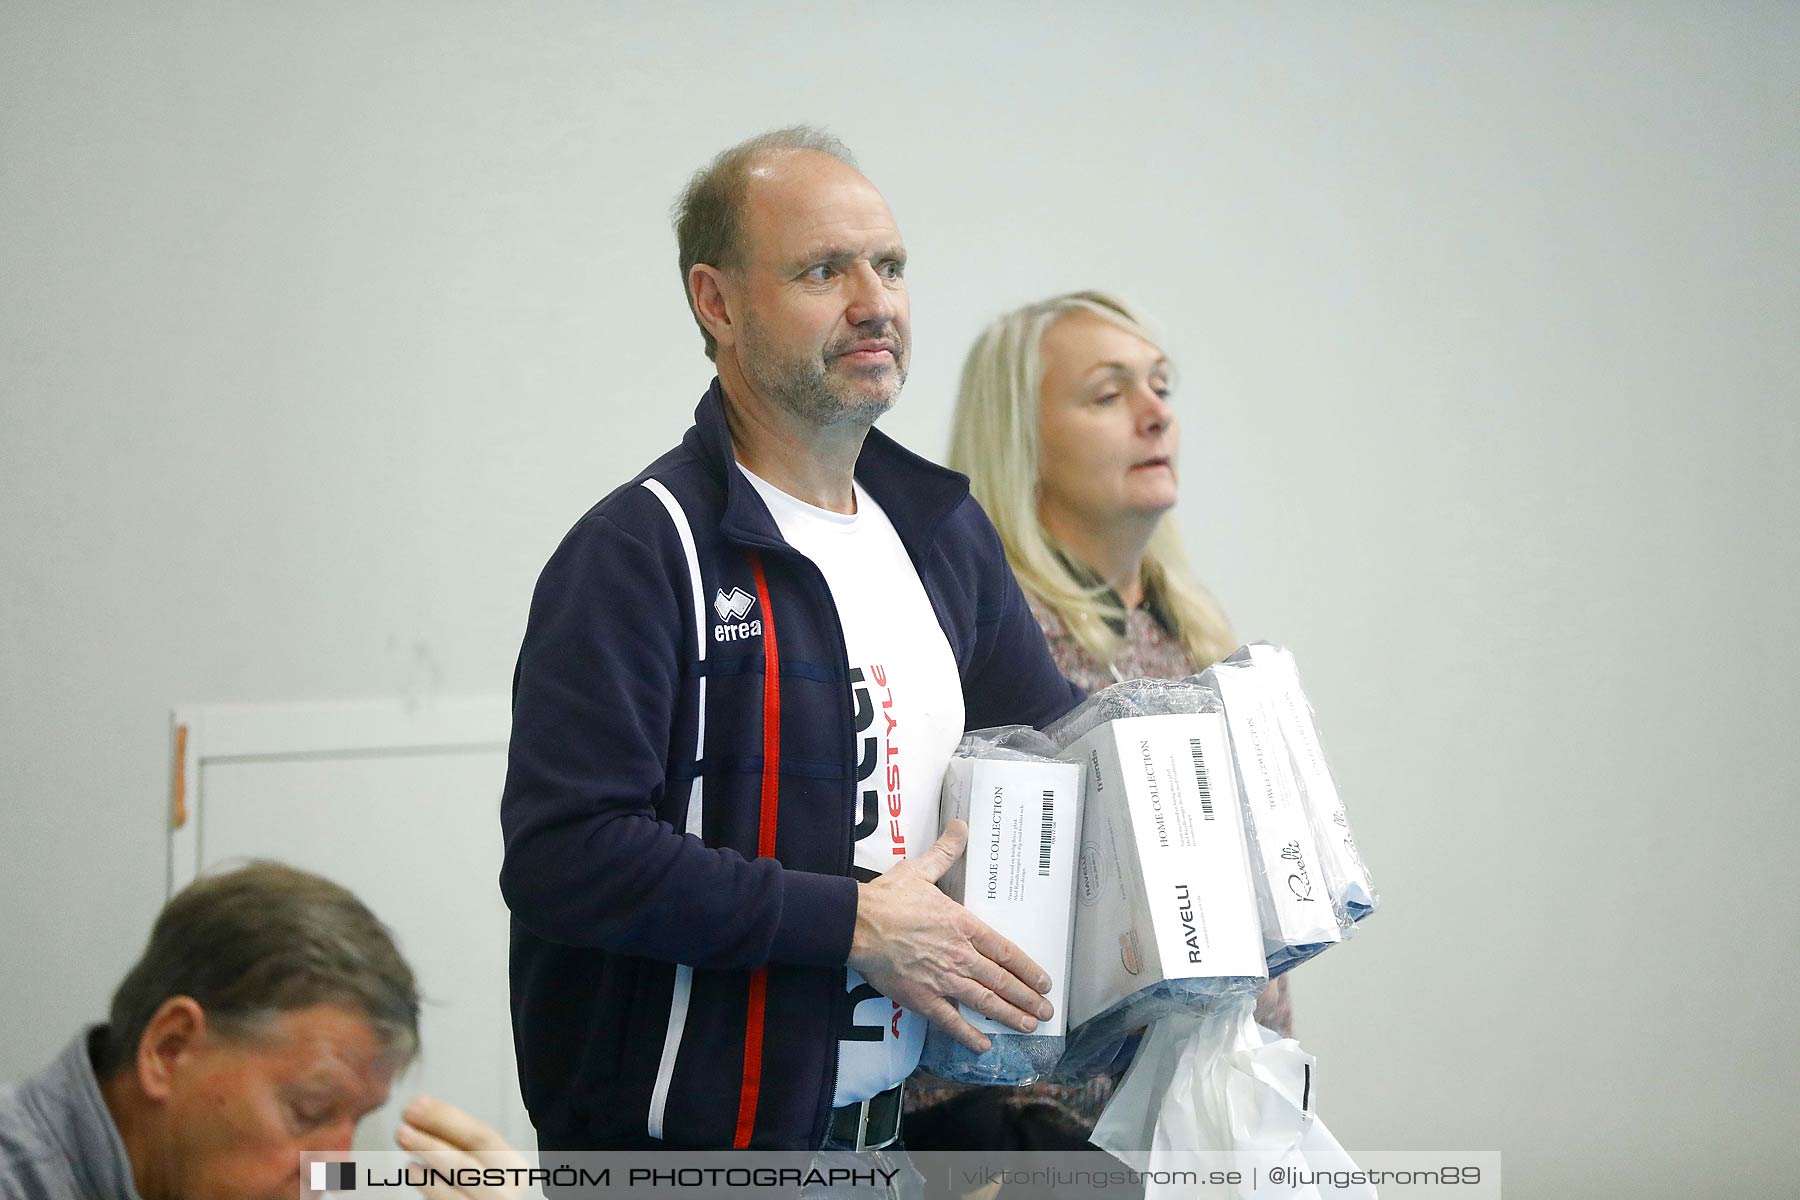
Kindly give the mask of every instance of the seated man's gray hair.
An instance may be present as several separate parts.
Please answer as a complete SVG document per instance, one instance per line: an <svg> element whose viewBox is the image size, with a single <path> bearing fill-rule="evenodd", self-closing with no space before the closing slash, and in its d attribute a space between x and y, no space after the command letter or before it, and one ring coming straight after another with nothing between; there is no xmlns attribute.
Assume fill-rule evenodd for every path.
<svg viewBox="0 0 1800 1200"><path fill-rule="evenodd" d="M196 880L172 898L159 914L144 953L120 985L113 999L101 1073L111 1072L133 1060L146 1027L162 1004L176 996L190 997L204 1009L210 1026L226 1036L250 1036L281 1014L328 1002L365 1014L396 1068L410 1061L417 1051L419 999L416 981L387 928L348 889L321 877L277 862L257 861L238 869Z"/></svg>

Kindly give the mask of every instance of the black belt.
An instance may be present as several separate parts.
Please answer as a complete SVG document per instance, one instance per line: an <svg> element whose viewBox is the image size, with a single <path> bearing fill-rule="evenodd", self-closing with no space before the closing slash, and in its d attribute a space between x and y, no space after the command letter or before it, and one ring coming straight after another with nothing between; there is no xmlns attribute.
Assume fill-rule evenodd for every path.
<svg viewBox="0 0 1800 1200"><path fill-rule="evenodd" d="M899 1139L901 1121L903 1082L862 1102L836 1107L832 1110L828 1133L830 1140L861 1150L884 1148Z"/></svg>

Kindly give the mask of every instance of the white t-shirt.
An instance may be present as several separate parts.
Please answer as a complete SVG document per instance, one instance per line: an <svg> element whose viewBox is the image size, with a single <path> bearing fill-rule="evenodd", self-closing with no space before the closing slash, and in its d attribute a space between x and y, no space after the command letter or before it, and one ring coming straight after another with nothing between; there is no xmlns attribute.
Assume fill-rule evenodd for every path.
<svg viewBox="0 0 1800 1200"><path fill-rule="evenodd" d="M941 781L965 725L961 681L951 648L904 546L882 508L857 484L854 489L857 513L845 516L800 501L746 470L744 474L760 493L785 541L817 564L829 587L843 629L849 666L860 778L856 788L853 867L859 879L872 879L906 857L923 853L937 838ZM846 968L846 989L862 996L853 1006L851 1031L839 1041L839 1071L834 1106L862 1101L905 1079L919 1063L926 1021L874 991L856 970Z"/></svg>

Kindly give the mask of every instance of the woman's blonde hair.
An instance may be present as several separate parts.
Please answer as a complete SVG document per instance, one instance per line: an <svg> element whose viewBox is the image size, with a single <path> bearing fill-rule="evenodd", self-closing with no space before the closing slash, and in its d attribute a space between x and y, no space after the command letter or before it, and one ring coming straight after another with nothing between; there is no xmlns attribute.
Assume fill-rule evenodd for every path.
<svg viewBox="0 0 1800 1200"><path fill-rule="evenodd" d="M973 493L995 525L1021 588L1059 617L1080 646L1102 665L1112 663L1121 639L1108 622L1122 624L1126 616L1108 586L1081 572L1042 524L1038 516L1040 389L1043 377L1041 342L1049 327L1068 314L1082 312L1097 316L1160 348L1162 342L1139 313L1117 297L1091 290L1060 295L1017 309L994 320L975 341L965 361L953 424L949 465L969 476ZM1174 519L1165 515L1150 540L1143 563L1144 594L1174 626L1172 631L1200 668L1231 654L1237 644L1217 603L1192 575Z"/></svg>

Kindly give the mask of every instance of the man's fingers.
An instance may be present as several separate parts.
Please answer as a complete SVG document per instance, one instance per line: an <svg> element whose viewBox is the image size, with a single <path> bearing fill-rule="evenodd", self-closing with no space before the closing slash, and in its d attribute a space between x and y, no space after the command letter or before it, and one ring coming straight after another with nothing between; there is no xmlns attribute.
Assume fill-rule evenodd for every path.
<svg viewBox="0 0 1800 1200"><path fill-rule="evenodd" d="M504 1160L517 1153L498 1133L481 1121L453 1104L427 1096L417 1096L408 1106L404 1114L405 1121L416 1129L433 1136L453 1147L473 1151L485 1161L491 1156L497 1160Z"/></svg>
<svg viewBox="0 0 1800 1200"><path fill-rule="evenodd" d="M472 1153L414 1125L408 1117L396 1132L396 1143L411 1153L420 1163L450 1174L450 1178L461 1178L460 1173L495 1166L527 1167L527 1161L515 1150L495 1135L499 1148ZM416 1189L428 1200L521 1200L524 1190L518 1185L481 1183L467 1188L434 1181Z"/></svg>
<svg viewBox="0 0 1800 1200"><path fill-rule="evenodd" d="M981 959L970 972L971 978L1015 1009L1034 1016L1039 1020L1048 1020L1054 1013L1053 1007L1044 996L1028 986L1011 972L987 959Z"/></svg>
<svg viewBox="0 0 1800 1200"><path fill-rule="evenodd" d="M408 1106L394 1140L428 1165L452 1172L496 1166L527 1166L526 1160L491 1128L454 1105L427 1097L418 1097ZM435 1182L419 1189L427 1200L514 1200L523 1194L519 1187L487 1184L468 1189L455 1188Z"/></svg>
<svg viewBox="0 0 1800 1200"><path fill-rule="evenodd" d="M1029 1033L1037 1027L1037 1020L1030 1011L1022 1010L996 993L972 979L964 979L957 986L954 998L987 1018L998 1021L1022 1032Z"/></svg>
<svg viewBox="0 0 1800 1200"><path fill-rule="evenodd" d="M1039 993L1047 993L1051 986L1051 979L1047 972L1013 943L982 922L976 921L971 937L973 944L984 956L1008 971Z"/></svg>
<svg viewBox="0 0 1800 1200"><path fill-rule="evenodd" d="M958 819L950 822L937 840L916 860L919 874L928 882L935 883L941 878L962 854L966 847L968 831L966 821Z"/></svg>
<svg viewBox="0 0 1800 1200"><path fill-rule="evenodd" d="M409 1122L403 1122L396 1133L395 1140L398 1145L411 1152L415 1160L426 1166L448 1173L472 1169L479 1170L481 1165L474 1157L434 1135L423 1131ZM441 1182L433 1181L416 1189L428 1200L469 1200L469 1193Z"/></svg>
<svg viewBox="0 0 1800 1200"><path fill-rule="evenodd" d="M451 1170L477 1168L482 1165L473 1155L435 1135L425 1131L408 1121L403 1120L396 1132L395 1141L404 1149L413 1153L429 1165Z"/></svg>
<svg viewBox="0 0 1800 1200"><path fill-rule="evenodd" d="M946 1031L964 1046L977 1053L986 1053L991 1047L991 1040L971 1025L962 1017L955 1004L941 996L919 1006L918 1011L928 1020Z"/></svg>

